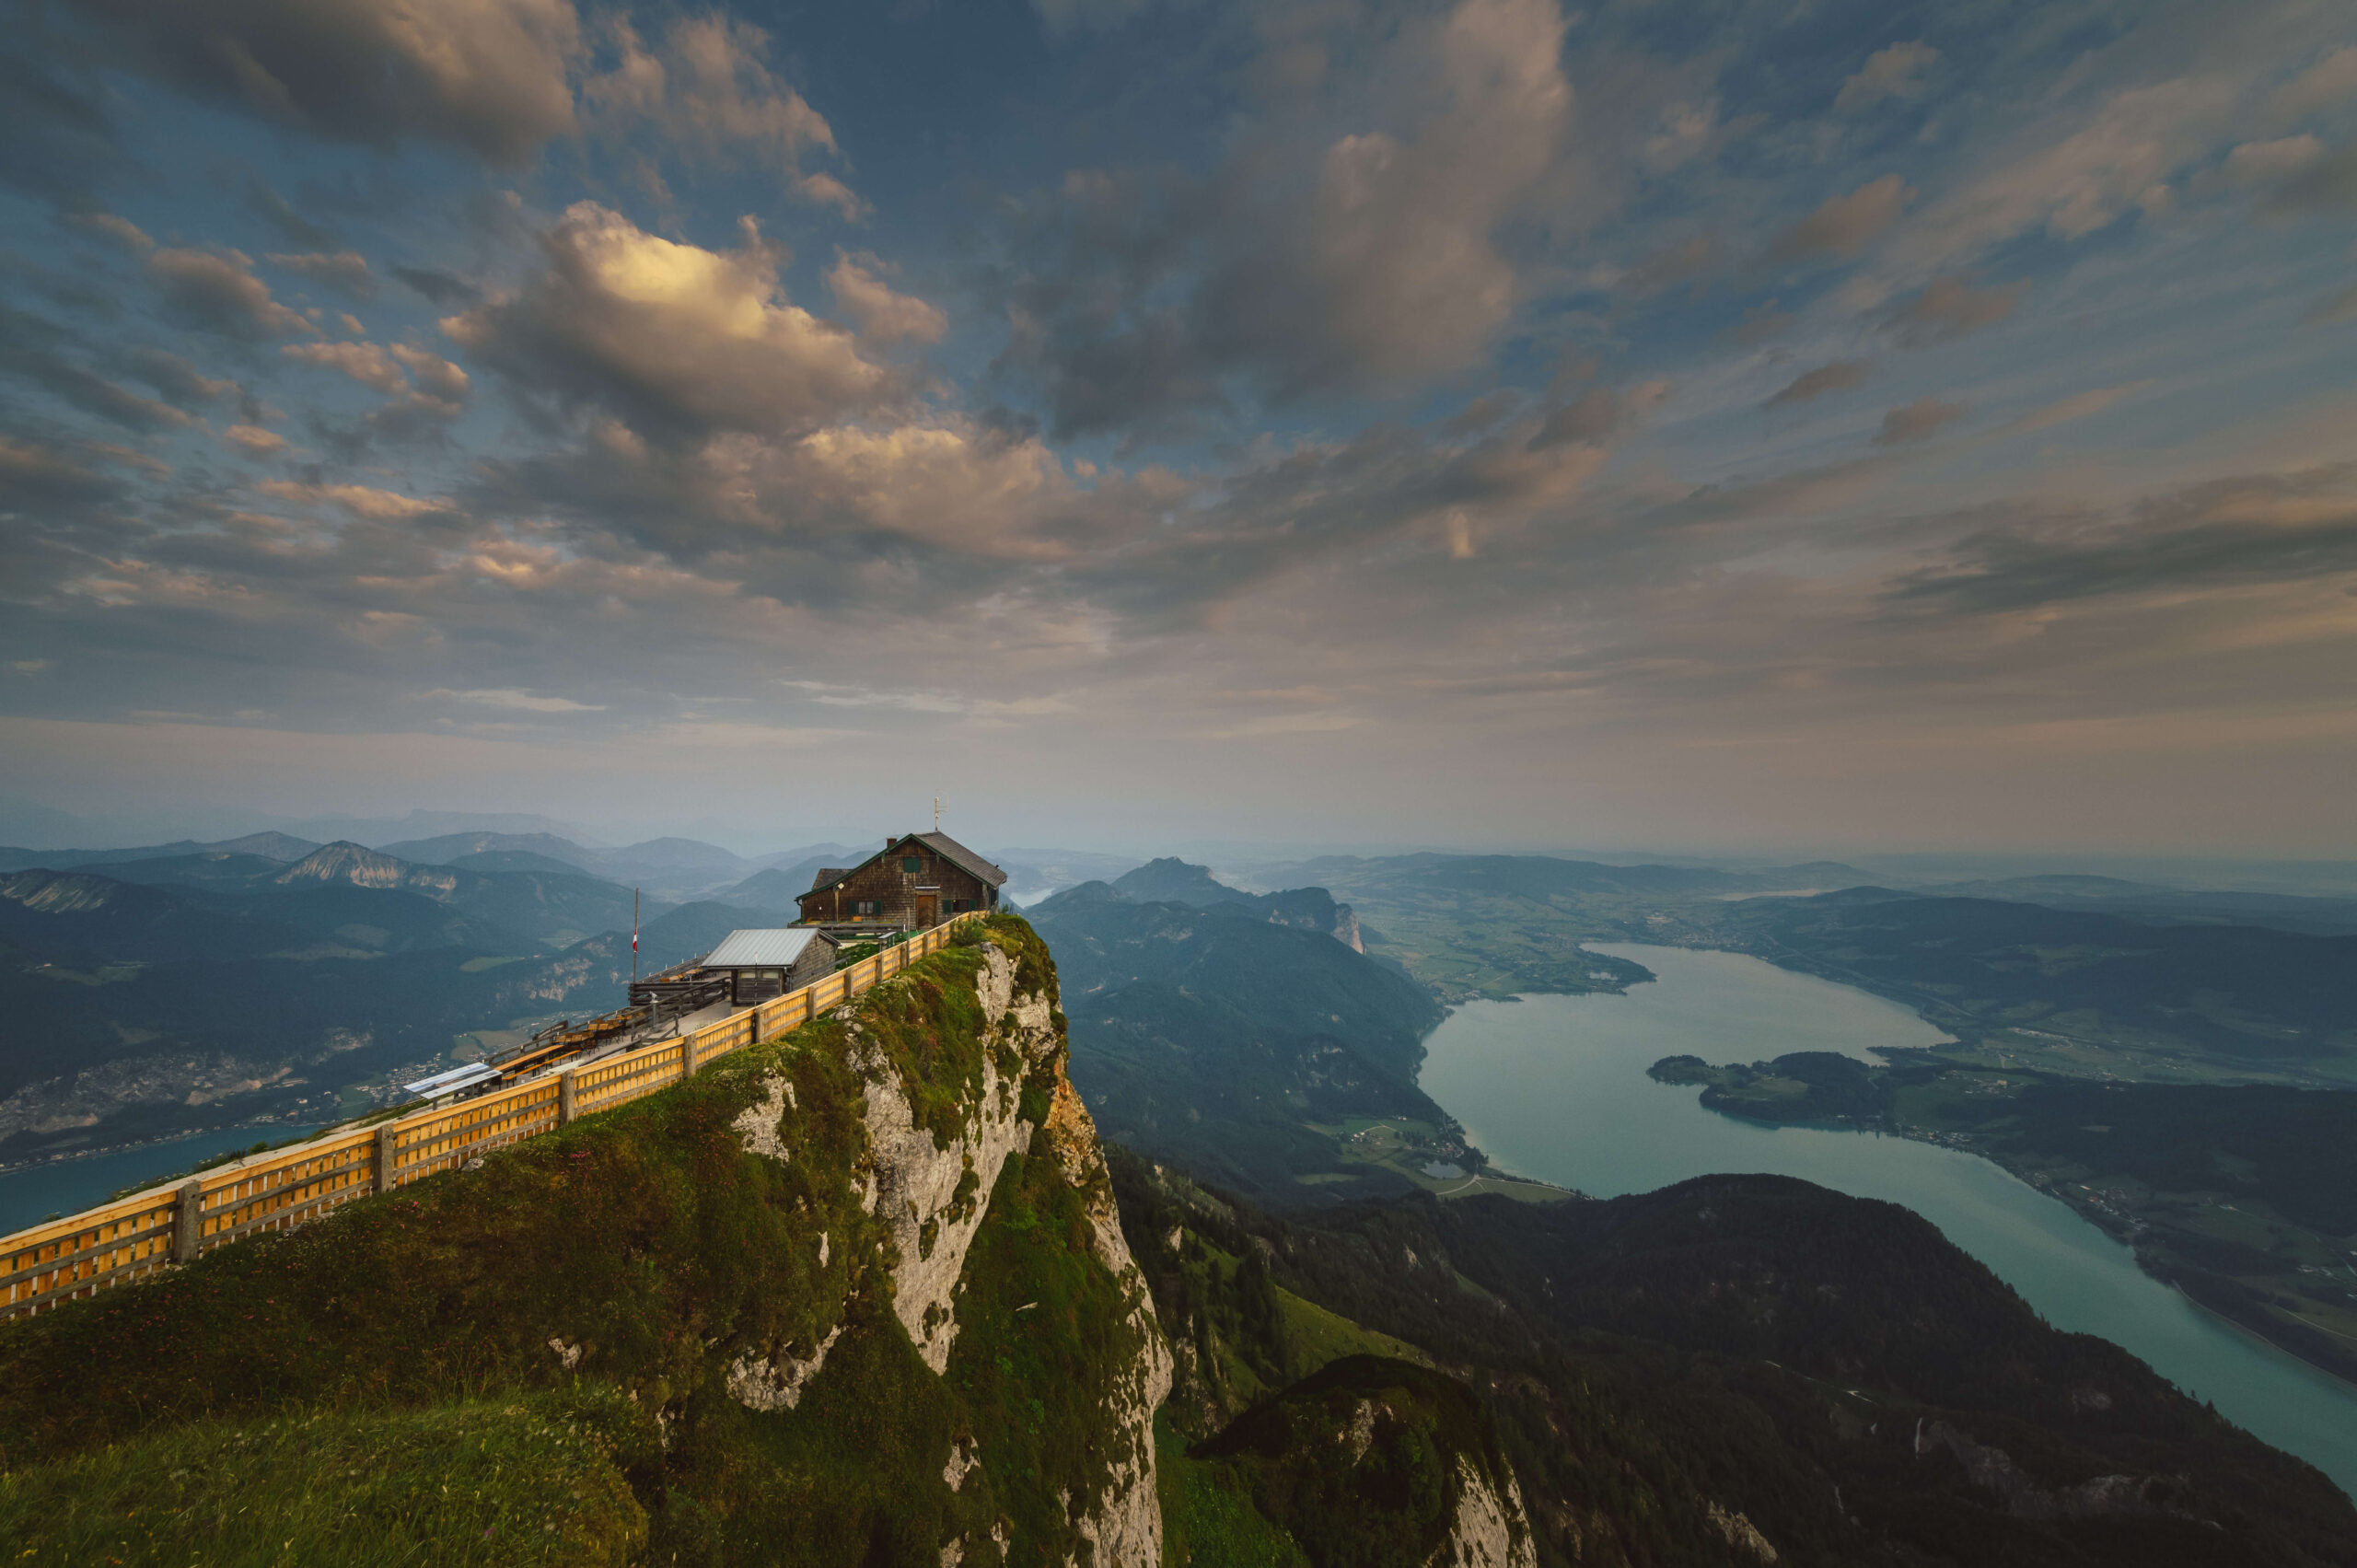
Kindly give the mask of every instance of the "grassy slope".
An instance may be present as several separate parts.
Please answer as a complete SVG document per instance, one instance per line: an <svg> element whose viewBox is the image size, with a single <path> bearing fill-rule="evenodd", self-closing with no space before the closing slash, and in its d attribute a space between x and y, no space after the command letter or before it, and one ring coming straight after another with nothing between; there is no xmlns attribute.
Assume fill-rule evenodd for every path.
<svg viewBox="0 0 2357 1568"><path fill-rule="evenodd" d="M886 1230L860 1207L853 1172L865 1148L858 1080L844 1062L844 1027L831 1017L717 1064L691 1083L293 1233L229 1247L190 1267L0 1331L0 1497L60 1552L125 1489L168 1500L189 1455L217 1440L351 1454L354 1496L393 1496L431 1469L383 1439L387 1423L481 1423L489 1453L528 1450L557 1400L594 1434L643 1520L654 1562L937 1562L941 1541L1016 1520L1014 1561L1060 1562L1077 1541L1053 1497L1089 1494L1105 1474L1098 1393L1137 1351L1119 1286L1087 1251L1084 1201L1050 1156L1009 1160L968 1261L959 1337L946 1378L926 1372L889 1309ZM922 1121L944 1126L981 1066L975 948L950 948L861 1001L865 1029L900 1065ZM272 1465L220 1482L250 1514L282 1520L296 1561L403 1562L389 1543L359 1556L331 1514L292 1512ZM801 1356L839 1326L845 1330L795 1411L747 1411L724 1388L728 1362L780 1345ZM569 1491L562 1464L499 1461L482 1506L517 1519ZM795 1086L780 1132L795 1157L782 1164L745 1153L734 1123L776 1072ZM990 933L1017 957L1021 988L1053 990L1044 947L1011 918ZM432 1539L424 1561L465 1561L478 1513L418 1518ZM551 1562L604 1562L634 1527L621 1507ZM953 1493L941 1472L957 1438L979 1438L984 1465ZM611 1490L580 1457L586 1496ZM550 1340L582 1353L568 1371Z"/></svg>
<svg viewBox="0 0 2357 1568"><path fill-rule="evenodd" d="M588 1409L559 1394L464 1400L423 1410L296 1412L248 1423L209 1422L162 1429L121 1445L0 1478L0 1534L36 1562L149 1565L303 1563L317 1568L413 1561L493 1568L507 1564L624 1564L646 1541L647 1519L621 1470L610 1432L633 1429L629 1411Z"/></svg>
<svg viewBox="0 0 2357 1568"><path fill-rule="evenodd" d="M1158 1493L1165 1522L1165 1562L1173 1568L1307 1568L1310 1562L1288 1531L1261 1513L1252 1499L1248 1478L1235 1465L1192 1458L1185 1439L1158 1417L1156 1423Z"/></svg>

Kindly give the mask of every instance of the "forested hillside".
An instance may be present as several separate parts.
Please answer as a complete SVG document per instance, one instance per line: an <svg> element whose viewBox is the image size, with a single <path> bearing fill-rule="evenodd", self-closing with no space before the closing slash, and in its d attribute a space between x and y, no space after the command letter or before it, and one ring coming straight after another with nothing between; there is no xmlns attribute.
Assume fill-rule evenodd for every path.
<svg viewBox="0 0 2357 1568"><path fill-rule="evenodd" d="M1276 1217L1133 1156L1114 1163L1124 1223L1179 1360L1167 1422L1195 1439L1190 1484L1231 1489L1275 1517L1302 1495L1284 1458L1247 1436L1270 1418L1228 1421L1333 1354L1337 1320L1427 1355L1472 1390L1515 1472L1544 1564L1966 1564L2344 1563L2357 1561L2357 1511L2324 1476L2240 1432L2107 1341L2051 1330L2003 1284L1909 1211L1773 1177L1709 1177L1642 1196L1539 1206L1488 1197L1445 1202L1421 1196ZM1318 1563L1391 1560L1321 1552L1302 1538Z"/></svg>
<svg viewBox="0 0 2357 1568"><path fill-rule="evenodd" d="M1360 954L1326 932L1280 922L1303 898L1276 910L1248 895L1195 904L1132 901L1099 882L1062 891L1028 913L1059 958L1073 1031L1074 1081L1109 1136L1275 1202L1331 1201L1356 1191L1403 1191L1414 1186L1415 1162L1353 1159L1350 1136L1373 1121L1392 1121L1434 1158L1472 1160L1448 1117L1414 1086L1424 1035L1442 1015L1440 1005L1412 980Z"/></svg>

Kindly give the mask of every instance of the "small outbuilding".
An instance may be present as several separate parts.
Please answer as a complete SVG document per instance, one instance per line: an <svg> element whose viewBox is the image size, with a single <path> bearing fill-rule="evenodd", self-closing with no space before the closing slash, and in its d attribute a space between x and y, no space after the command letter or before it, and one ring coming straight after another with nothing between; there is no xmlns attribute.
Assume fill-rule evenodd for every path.
<svg viewBox="0 0 2357 1568"><path fill-rule="evenodd" d="M959 913L997 909L1004 871L940 831L888 838L882 851L854 867L822 869L799 903L803 925L886 930L924 929Z"/></svg>
<svg viewBox="0 0 2357 1568"><path fill-rule="evenodd" d="M697 967L700 976L727 976L730 1004L740 1007L771 999L830 975L835 968L836 942L825 933L807 927L733 930Z"/></svg>

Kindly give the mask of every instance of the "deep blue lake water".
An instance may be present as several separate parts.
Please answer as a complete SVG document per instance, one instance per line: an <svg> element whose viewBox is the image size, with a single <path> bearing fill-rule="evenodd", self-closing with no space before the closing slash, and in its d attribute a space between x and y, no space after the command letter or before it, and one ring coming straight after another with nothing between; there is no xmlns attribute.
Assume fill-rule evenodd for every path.
<svg viewBox="0 0 2357 1568"><path fill-rule="evenodd" d="M1802 976L1742 955L1613 943L1593 949L1641 962L1659 978L1623 995L1541 996L1459 1006L1429 1039L1421 1085L1502 1167L1604 1197L1652 1190L1698 1175L1736 1172L1778 1173L1910 1207L2003 1277L2056 1327L2103 1335L2134 1353L2169 1379L2269 1442L2307 1459L2357 1495L2357 1390L2207 1314L2136 1268L2130 1250L2068 1208L1978 1156L1904 1139L1832 1130L1764 1127L1702 1109L1699 1087L1658 1085L1644 1071L1662 1056L1690 1052L1714 1063L1760 1060L1800 1050L1832 1050L1870 1061L1875 1049L1926 1045L1945 1038L1906 1008L1849 987Z"/></svg>

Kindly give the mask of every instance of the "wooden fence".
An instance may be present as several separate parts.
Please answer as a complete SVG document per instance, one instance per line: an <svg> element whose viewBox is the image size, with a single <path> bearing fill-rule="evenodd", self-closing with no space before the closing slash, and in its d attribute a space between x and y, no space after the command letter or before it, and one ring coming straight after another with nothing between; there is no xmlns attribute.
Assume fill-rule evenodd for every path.
<svg viewBox="0 0 2357 1568"><path fill-rule="evenodd" d="M532 1077L465 1101L415 1111L373 1125L335 1129L302 1144L259 1154L61 1219L0 1237L0 1319L26 1315L133 1280L261 1230L288 1229L348 1202L455 1167L491 1150L554 1130L581 1116L612 1109L679 1083L713 1060L806 1022L946 946L955 927L982 916L967 912L825 978L681 1037Z"/></svg>

